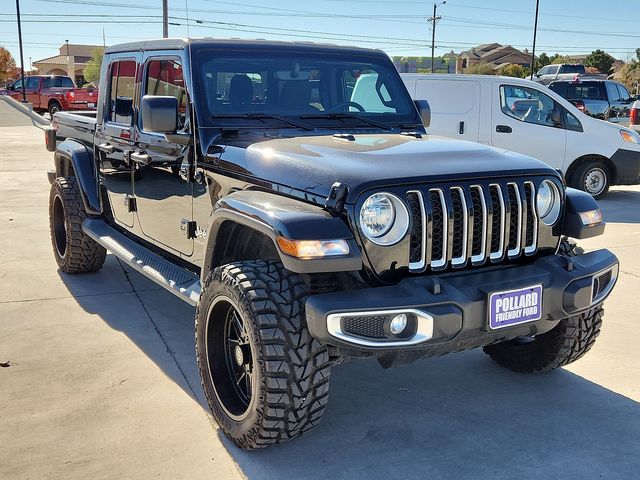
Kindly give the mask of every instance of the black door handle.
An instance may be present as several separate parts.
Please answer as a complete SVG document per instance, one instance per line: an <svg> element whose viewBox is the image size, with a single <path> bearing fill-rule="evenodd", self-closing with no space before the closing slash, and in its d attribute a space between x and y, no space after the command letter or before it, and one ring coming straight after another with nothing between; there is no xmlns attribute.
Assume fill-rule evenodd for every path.
<svg viewBox="0 0 640 480"><path fill-rule="evenodd" d="M496 132L501 133L512 133L512 129L510 126L502 125L497 125L496 128Z"/></svg>

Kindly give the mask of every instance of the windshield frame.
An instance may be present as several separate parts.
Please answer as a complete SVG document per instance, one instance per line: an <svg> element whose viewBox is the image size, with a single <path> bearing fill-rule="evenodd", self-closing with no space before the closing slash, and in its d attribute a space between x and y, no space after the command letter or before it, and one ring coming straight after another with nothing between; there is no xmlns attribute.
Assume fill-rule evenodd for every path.
<svg viewBox="0 0 640 480"><path fill-rule="evenodd" d="M252 43L248 45L236 45L224 48L214 44L192 45L191 53L193 69L192 74L192 83L197 100L195 104L198 123L201 127L270 129L277 128L298 128L291 124L287 125L278 120L242 118L244 112L238 112L237 118L233 119L235 112L230 115L221 112L217 115L210 111L206 103L207 94L202 80L204 76L203 65L216 57L223 58L249 56L253 58L257 56L290 56L311 57L315 56L320 60L352 61L356 63L373 63L385 68L395 84L398 94L405 97L409 113L379 113L343 112L355 116L351 123L346 118L336 119L331 116L331 111L317 111L319 117L312 122L304 118L307 112L289 113L282 111L249 111L258 115L274 115L310 124L315 129L342 130L346 128L358 128L367 129L376 128L367 119L385 125L385 129L412 127L419 128L422 124L419 114L411 97L395 66L387 55L380 51L360 49L354 49L314 45L305 46L293 45L276 46L269 44Z"/></svg>

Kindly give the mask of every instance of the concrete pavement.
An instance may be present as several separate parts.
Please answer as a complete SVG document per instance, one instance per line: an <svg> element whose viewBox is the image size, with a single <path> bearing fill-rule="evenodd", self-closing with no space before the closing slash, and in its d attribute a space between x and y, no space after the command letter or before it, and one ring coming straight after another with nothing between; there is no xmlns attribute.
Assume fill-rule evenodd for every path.
<svg viewBox="0 0 640 480"><path fill-rule="evenodd" d="M482 479L596 478L633 479L640 470L640 359L637 320L640 309L640 188L616 188L602 204L609 223L605 236L582 243L586 248L611 248L622 260L621 280L606 306L604 330L593 350L580 361L551 375L531 376L513 374L493 364L480 350L421 361L404 368L383 370L373 361L353 362L333 369L330 403L320 428L292 443L258 452L241 452L224 439L206 409L194 360L192 308L122 265L111 254L100 273L71 276L58 272L52 256L48 228L48 183L44 172L51 167L51 154L44 150L42 132L30 126L15 126L0 101L0 361L11 365L0 369L0 479L59 478L311 479L465 478Z"/></svg>

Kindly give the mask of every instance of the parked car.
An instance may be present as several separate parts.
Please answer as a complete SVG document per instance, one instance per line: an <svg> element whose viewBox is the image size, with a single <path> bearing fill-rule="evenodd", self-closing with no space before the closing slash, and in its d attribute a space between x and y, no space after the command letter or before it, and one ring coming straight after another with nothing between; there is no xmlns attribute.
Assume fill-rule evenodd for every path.
<svg viewBox="0 0 640 480"><path fill-rule="evenodd" d="M431 106L432 121L429 129L431 133L468 140L514 151L537 158L562 171L569 185L588 192L598 199L604 196L611 185L636 184L640 181L640 135L632 130L589 117L554 91L529 80L506 77L474 75L441 75L401 74L413 98L426 98Z"/></svg>
<svg viewBox="0 0 640 480"><path fill-rule="evenodd" d="M52 115L61 110L88 110L95 109L98 96L98 92L93 89L76 88L71 78L67 76L42 76L37 75L25 77L25 86L26 100L33 105L33 110L40 113L48 112ZM22 80L18 79L7 87L7 94L19 101L23 101L22 86Z"/></svg>
<svg viewBox="0 0 640 480"><path fill-rule="evenodd" d="M561 80L572 80L582 75L586 75L586 70L584 65L578 64L552 64L544 67L534 74L533 80L544 85L548 85L554 81Z"/></svg>
<svg viewBox="0 0 640 480"><path fill-rule="evenodd" d="M640 132L640 100L635 100L631 107L630 112L630 128L634 129L635 131Z"/></svg>
<svg viewBox="0 0 640 480"><path fill-rule="evenodd" d="M635 100L629 93L625 86L618 82L607 80L584 80L578 79L571 81L557 81L550 84L549 88L568 100L584 113L596 118L627 126L629 121L629 114L630 106Z"/></svg>
<svg viewBox="0 0 640 480"><path fill-rule="evenodd" d="M591 348L600 330L603 302L617 282L618 260L608 249L584 253L564 237L585 238L601 234L605 227L596 201L586 193L565 186L559 173L539 160L486 146L426 135L430 109L425 101L413 103L390 58L380 51L325 45L261 41L164 39L107 47L104 56L95 118L64 112L56 113L58 129L47 132L48 148L54 150L55 170L51 170L50 223L54 258L62 272L75 273L100 270L107 250L196 308L195 332L197 363L207 401L224 434L243 449L263 447L293 439L318 424L327 403L331 368L350 358L375 357L385 368L432 356L481 346L499 364L519 372L545 372L576 360ZM173 161L181 165L177 176L168 167ZM365 74L377 80L357 81ZM56 146L55 135L67 138Z"/></svg>

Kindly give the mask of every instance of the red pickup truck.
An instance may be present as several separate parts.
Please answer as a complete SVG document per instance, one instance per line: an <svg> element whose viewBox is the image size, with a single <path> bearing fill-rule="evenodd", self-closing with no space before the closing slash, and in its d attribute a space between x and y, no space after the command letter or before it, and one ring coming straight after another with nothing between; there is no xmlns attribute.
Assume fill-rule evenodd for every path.
<svg viewBox="0 0 640 480"><path fill-rule="evenodd" d="M97 89L76 88L71 78L66 76L30 76L25 78L25 90L27 102L32 103L34 111L41 113L49 112L52 116L55 112L63 110L90 110L95 109L98 93ZM23 100L21 78L7 86L7 94L19 101Z"/></svg>

